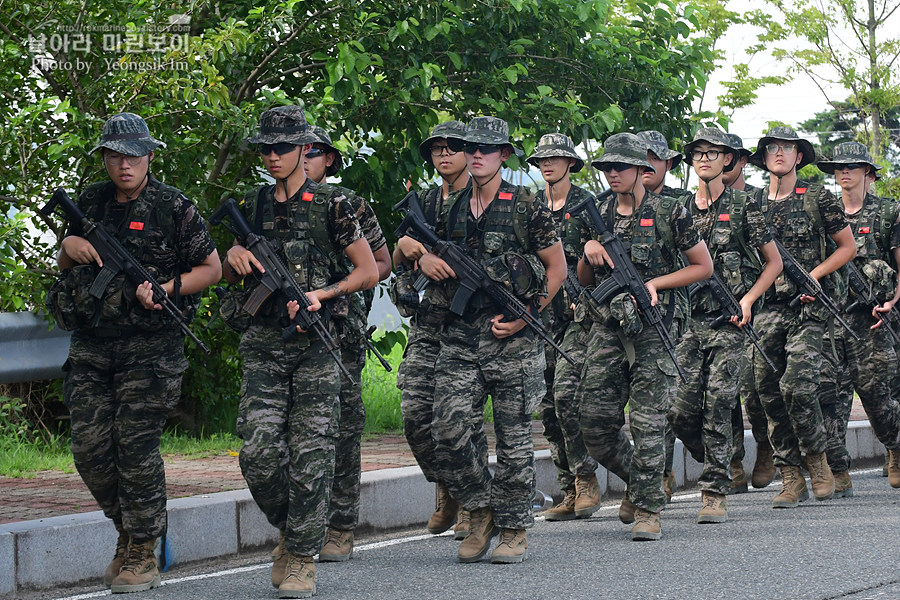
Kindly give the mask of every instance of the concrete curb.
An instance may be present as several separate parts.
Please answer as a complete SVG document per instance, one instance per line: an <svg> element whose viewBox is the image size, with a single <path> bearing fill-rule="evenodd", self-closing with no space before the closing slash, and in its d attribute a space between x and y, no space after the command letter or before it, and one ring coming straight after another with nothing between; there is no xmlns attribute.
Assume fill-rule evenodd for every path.
<svg viewBox="0 0 900 600"><path fill-rule="evenodd" d="M111 556L117 535L111 522L100 511L0 525L0 597L8 598L18 590L45 588L100 580ZM239 555L276 545L278 537L277 530L268 524L247 489L171 500L168 504L168 534L164 548L167 568L210 558ZM386 531L425 523L431 513L435 495L434 485L426 481L418 467L404 467L362 473L360 532ZM868 421L853 421L848 426L847 447L854 460L871 463L884 457L884 447L876 439ZM537 488L557 498L561 496L549 450L536 452ZM674 467L679 488L696 482L702 467L687 455L680 441L676 443ZM621 480L600 467L597 474L603 497L621 496L625 486ZM750 432L745 431L745 468L750 470L755 460L756 445ZM54 569L45 568L51 562Z"/></svg>

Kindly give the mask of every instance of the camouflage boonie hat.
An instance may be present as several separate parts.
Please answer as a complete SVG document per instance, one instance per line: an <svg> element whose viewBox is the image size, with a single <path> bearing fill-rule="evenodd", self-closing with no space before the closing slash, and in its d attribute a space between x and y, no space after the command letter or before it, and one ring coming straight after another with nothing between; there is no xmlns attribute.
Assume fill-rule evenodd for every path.
<svg viewBox="0 0 900 600"><path fill-rule="evenodd" d="M101 140L90 152L91 154L102 148L130 156L146 156L159 147L165 147L164 143L151 136L147 125L143 118L133 113L123 112L110 117L103 126Z"/></svg>
<svg viewBox="0 0 900 600"><path fill-rule="evenodd" d="M574 144L568 136L558 133L544 134L540 139L534 153L525 160L537 168L539 160L543 158L564 157L571 158L576 161L569 172L573 173L577 173L584 167L584 160L579 157L575 150Z"/></svg>
<svg viewBox="0 0 900 600"><path fill-rule="evenodd" d="M789 127L783 126L779 126L771 129L760 139L755 150L750 156L748 160L752 165L764 170L768 170L765 165L764 155L766 151L765 146L771 142L778 141L796 142L798 151L803 153L803 158L797 165L796 170L800 170L802 167L814 162L816 158L816 153L812 145L809 141L799 137L795 130Z"/></svg>
<svg viewBox="0 0 900 600"><path fill-rule="evenodd" d="M600 169L604 163L623 163L647 168L655 173L655 169L649 162L647 158L648 146L645 140L632 133L621 133L610 136L605 142L603 155L599 158L592 161L591 165L595 168Z"/></svg>
<svg viewBox="0 0 900 600"><path fill-rule="evenodd" d="M647 143L649 150L653 152L659 159L664 160L674 159L669 171L674 170L680 163L682 159L682 154L670 149L669 149L667 140L663 134L654 130L648 130L637 133L638 137Z"/></svg>
<svg viewBox="0 0 900 600"><path fill-rule="evenodd" d="M728 142L727 134L718 129L713 127L699 129L695 134L692 141L685 145L683 151L685 164L692 165L691 153L699 142L703 142L724 147L727 153L731 154L732 158L731 162L723 167L723 172L729 172L735 168L740 153L732 147Z"/></svg>
<svg viewBox="0 0 900 600"><path fill-rule="evenodd" d="M432 130L431 135L420 144L419 148L419 152L423 159L427 164L431 164L431 146L435 140L439 139L456 138L454 139L465 140L466 126L462 121L452 120L436 125Z"/></svg>
<svg viewBox="0 0 900 600"><path fill-rule="evenodd" d="M751 152L743 146L743 142L742 138L735 134L731 133L724 133L728 141L727 146L739 152L739 156L745 156L749 157L751 154Z"/></svg>
<svg viewBox="0 0 900 600"><path fill-rule="evenodd" d="M313 143L317 143L326 146L326 152L334 152L335 158L331 165L326 168L326 176L335 176L342 166L342 155L340 151L332 145L332 141L329 133L324 129L313 124L310 128L311 133L316 139Z"/></svg>
<svg viewBox="0 0 900 600"><path fill-rule="evenodd" d="M877 165L865 145L857 142L845 142L835 146L832 160L821 160L817 162L817 167L825 173L832 174L843 165L854 163L866 164L871 166L874 170L877 178L877 171L883 167Z"/></svg>
<svg viewBox="0 0 900 600"><path fill-rule="evenodd" d="M265 111L260 118L259 133L247 139L248 143L259 144L291 143L301 145L314 143L318 140L311 132L310 127L306 119L303 106L281 106Z"/></svg>
<svg viewBox="0 0 900 600"><path fill-rule="evenodd" d="M464 141L473 143L497 145L501 146L506 145L510 146L516 155L520 157L524 156L524 152L520 149L516 147L510 142L508 125L506 121L497 117L485 116L472 118L466 127Z"/></svg>

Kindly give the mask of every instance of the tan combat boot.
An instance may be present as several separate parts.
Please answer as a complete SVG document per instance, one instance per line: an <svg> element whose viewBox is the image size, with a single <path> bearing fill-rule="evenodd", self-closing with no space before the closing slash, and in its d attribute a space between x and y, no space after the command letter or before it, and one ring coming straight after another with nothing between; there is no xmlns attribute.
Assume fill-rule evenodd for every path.
<svg viewBox="0 0 900 600"><path fill-rule="evenodd" d="M622 501L620 505L618 514L620 521L624 524L630 524L635 522L635 515L636 505L631 502L629 498L629 490L626 486L626 488Z"/></svg>
<svg viewBox="0 0 900 600"><path fill-rule="evenodd" d="M827 461L825 452L817 454L808 454L806 457L806 462L810 477L810 482L815 498L820 501L829 499L834 496L835 486L835 480Z"/></svg>
<svg viewBox="0 0 900 600"><path fill-rule="evenodd" d="M500 528L499 541L491 556L491 562L497 564L510 564L523 562L527 557L527 550L528 544L526 530L522 529L518 529Z"/></svg>
<svg viewBox="0 0 900 600"><path fill-rule="evenodd" d="M774 456L774 452L770 443L767 441L757 445L757 451L756 458L751 475L751 483L754 488L764 488L771 484L774 479L776 471L773 460Z"/></svg>
<svg viewBox="0 0 900 600"><path fill-rule="evenodd" d="M748 493L748 481L746 473L743 467L742 461L738 460L732 460L731 462L732 480L730 494Z"/></svg>
<svg viewBox="0 0 900 600"><path fill-rule="evenodd" d="M145 591L159 586L161 581L155 552L157 542L155 538L142 543L137 543L132 539L129 544L125 559L119 574L111 582L110 589L113 594Z"/></svg>
<svg viewBox="0 0 900 600"><path fill-rule="evenodd" d="M484 507L470 512L470 529L468 535L461 543L458 550L458 561L462 563L470 563L479 561L485 556L490 547L491 538L497 533L493 519L493 513L491 507Z"/></svg>
<svg viewBox="0 0 900 600"><path fill-rule="evenodd" d="M354 539L354 534L352 530L340 530L329 527L326 531L325 541L323 546L319 553L319 562L341 562L349 560L352 555Z"/></svg>
<svg viewBox="0 0 900 600"><path fill-rule="evenodd" d="M589 517L599 509L601 503L600 496L600 488L595 472L585 476L577 475L575 481L576 492L574 509L576 517L580 518Z"/></svg>
<svg viewBox="0 0 900 600"><path fill-rule="evenodd" d="M108 588L119 573L125 561L130 537L121 527L121 525L117 525L118 537L114 556L106 570L103 579L104 583Z"/></svg>
<svg viewBox="0 0 900 600"><path fill-rule="evenodd" d="M575 490L567 490L564 498L560 503L544 512L544 516L547 521L563 521L572 520L576 518L575 508L576 494Z"/></svg>
<svg viewBox="0 0 900 600"><path fill-rule="evenodd" d="M675 490L677 486L676 477L674 471L670 470L664 474L664 490L667 500L667 502L671 502L672 497Z"/></svg>
<svg viewBox="0 0 900 600"><path fill-rule="evenodd" d="M285 576L289 555L284 545L284 532L281 532L279 542L271 553L273 559L273 563L271 571L271 577L272 585L277 588L280 586Z"/></svg>
<svg viewBox="0 0 900 600"><path fill-rule="evenodd" d="M835 483L834 498L848 497L852 497L854 493L853 491L852 482L849 471L837 471L833 473Z"/></svg>
<svg viewBox="0 0 900 600"><path fill-rule="evenodd" d="M444 532L452 526L456 522L459 505L452 497L444 484L438 483L437 490L436 509L429 519L426 527L428 532L436 535Z"/></svg>
<svg viewBox="0 0 900 600"><path fill-rule="evenodd" d="M471 513L463 509L460 509L458 515L457 522L454 528L454 539L458 541L464 540L467 535L468 535L470 527L470 519Z"/></svg>
<svg viewBox="0 0 900 600"><path fill-rule="evenodd" d="M781 466L782 486L782 490L773 500L773 508L794 508L798 506L801 501L808 500L809 495L805 480L801 473L800 468L795 466Z"/></svg>
<svg viewBox="0 0 900 600"><path fill-rule="evenodd" d="M316 595L316 568L312 556L302 556L289 554L285 577L279 587L279 598L307 598Z"/></svg>
<svg viewBox="0 0 900 600"><path fill-rule="evenodd" d="M698 523L721 523L727 521L727 508L725 495L710 491L705 490L701 492L703 505L698 514Z"/></svg>
<svg viewBox="0 0 900 600"><path fill-rule="evenodd" d="M632 541L650 541L659 540L661 537L660 513L647 511L637 506L634 514L635 520L632 530Z"/></svg>
<svg viewBox="0 0 900 600"><path fill-rule="evenodd" d="M889 450L888 477L890 486L894 488L900 488L900 450Z"/></svg>

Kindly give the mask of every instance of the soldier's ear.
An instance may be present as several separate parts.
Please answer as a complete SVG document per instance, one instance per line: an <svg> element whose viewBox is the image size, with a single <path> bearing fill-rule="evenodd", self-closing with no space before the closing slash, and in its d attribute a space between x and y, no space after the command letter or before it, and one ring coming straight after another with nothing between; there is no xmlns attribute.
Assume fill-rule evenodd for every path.
<svg viewBox="0 0 900 600"><path fill-rule="evenodd" d="M151 151L149 155L148 162L148 164L153 160L155 156L155 152L153 151Z"/></svg>

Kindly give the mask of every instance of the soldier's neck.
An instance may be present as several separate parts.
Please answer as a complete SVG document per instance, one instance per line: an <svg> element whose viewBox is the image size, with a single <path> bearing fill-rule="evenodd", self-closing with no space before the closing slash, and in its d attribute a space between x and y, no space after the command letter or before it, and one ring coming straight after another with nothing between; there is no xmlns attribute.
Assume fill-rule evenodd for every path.
<svg viewBox="0 0 900 600"><path fill-rule="evenodd" d="M842 189L842 199L845 213L849 214L853 214L857 212L862 208L866 196L865 185L865 181L862 184L851 189Z"/></svg>
<svg viewBox="0 0 900 600"><path fill-rule="evenodd" d="M307 177L302 167L298 169L285 180L278 179L274 196L277 202L285 202L299 191L307 181Z"/></svg>
<svg viewBox="0 0 900 600"><path fill-rule="evenodd" d="M725 186L722 180L721 175L707 182L702 180L695 195L695 203L697 207L704 210L708 208L720 197L725 190Z"/></svg>
<svg viewBox="0 0 900 600"><path fill-rule="evenodd" d="M572 186L568 177L565 177L554 184L549 184L545 190L545 194L547 198L548 207L553 211L561 210L565 205L568 194Z"/></svg>
<svg viewBox="0 0 900 600"><path fill-rule="evenodd" d="M798 180L796 170L792 170L780 178L770 173L769 189L768 198L772 200L776 200L785 198L793 194Z"/></svg>
<svg viewBox="0 0 900 600"><path fill-rule="evenodd" d="M463 188L468 184L469 178L468 173L465 169L455 175L446 177L442 176L442 197L445 199L453 192Z"/></svg>

